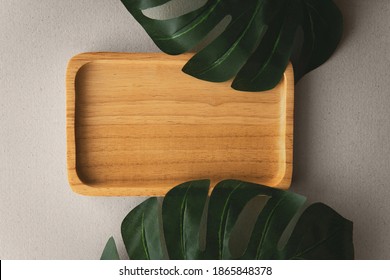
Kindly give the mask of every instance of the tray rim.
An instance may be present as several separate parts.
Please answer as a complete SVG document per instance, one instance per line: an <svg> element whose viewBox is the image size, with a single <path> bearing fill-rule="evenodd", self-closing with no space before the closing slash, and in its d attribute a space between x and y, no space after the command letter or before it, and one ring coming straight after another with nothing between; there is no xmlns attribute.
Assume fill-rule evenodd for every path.
<svg viewBox="0 0 390 280"><path fill-rule="evenodd" d="M164 193L161 192L162 186L143 188L141 193L140 188L132 187L97 187L91 186L82 182L77 173L76 160L75 117L75 97L76 93L75 82L78 71L85 65L96 60L104 60L108 61L129 59L138 61L142 60L167 61L167 57L172 61L186 61L194 54L188 53L176 56L169 56L164 53L136 53L114 52L87 52L75 55L68 61L66 72L66 140L67 172L69 185L74 192L82 195L95 196L162 196L175 186L164 187ZM281 83L283 80L286 94L284 102L286 106L283 119L285 123L284 139L285 161L284 159L285 167L284 175L277 185L271 187L283 189L288 189L291 185L293 165L293 139L294 117L294 77L292 64L290 62L285 71ZM211 185L210 190L215 186ZM201 179L209 179L207 178L198 178ZM227 179L235 179L233 178L224 178ZM290 119L291 124L288 123Z"/></svg>

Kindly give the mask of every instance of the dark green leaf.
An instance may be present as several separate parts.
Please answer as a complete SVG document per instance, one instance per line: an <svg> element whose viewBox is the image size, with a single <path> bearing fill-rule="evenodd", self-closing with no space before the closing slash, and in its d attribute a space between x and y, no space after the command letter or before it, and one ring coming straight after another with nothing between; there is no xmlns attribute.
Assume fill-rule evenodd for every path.
<svg viewBox="0 0 390 280"><path fill-rule="evenodd" d="M257 49L237 75L232 85L232 87L238 90L253 91L269 90L276 86L281 78L289 61L293 47L293 44L297 28L302 16L302 11L299 0L291 0L278 15L270 25L265 36L261 42Z"/></svg>
<svg viewBox="0 0 390 280"><path fill-rule="evenodd" d="M121 226L122 237L128 254L131 259L143 260L154 259L163 259L162 247L160 237L160 232L158 204L157 198L149 198L131 211L124 219Z"/></svg>
<svg viewBox="0 0 390 280"><path fill-rule="evenodd" d="M354 252L352 240L352 223L341 216L329 207L321 203L317 203L310 206L303 214L297 224L283 252L282 258L289 259L354 259Z"/></svg>
<svg viewBox="0 0 390 280"><path fill-rule="evenodd" d="M256 223L246 251L242 258L245 259L278 259L278 251L277 249L280 239L288 224L307 200L303 197L291 192L279 191L273 193L272 197L267 202L260 214Z"/></svg>
<svg viewBox="0 0 390 280"><path fill-rule="evenodd" d="M202 180L184 183L172 189L164 199L162 210L164 238L169 258L174 259L233 259L231 248L232 231L239 225L238 220L246 205L254 198L258 196L268 197L266 204L258 215L249 240L239 259L353 259L352 223L342 217L333 210L322 204L315 204L306 209L300 217L305 197L290 192L246 182L234 180L226 180L217 184L212 192L207 207L208 180ZM161 240L162 230L158 219L159 210L156 198L150 198L132 210L122 223L122 234L130 259L163 259ZM200 250L199 242L202 225L202 218L205 207L207 208L207 223L206 246L204 251ZM293 223L298 220L297 225Z"/></svg>
<svg viewBox="0 0 390 280"><path fill-rule="evenodd" d="M170 259L198 259L201 253L199 244L200 238L199 234L200 232L201 219L206 201L210 182L209 180L201 180L184 183L169 191L164 199L162 210L164 234L168 252Z"/></svg>
<svg viewBox="0 0 390 280"><path fill-rule="evenodd" d="M111 236L107 242L100 259L103 260L118 260L120 259L119 256L115 242L114 238L112 237Z"/></svg>
<svg viewBox="0 0 390 280"><path fill-rule="evenodd" d="M223 33L207 47L202 50L189 61L182 70L191 75L200 79L217 82L225 81L235 76L259 44L268 26L264 22L264 6L265 0L259 1L249 9L240 11L241 14L236 13L231 22Z"/></svg>
<svg viewBox="0 0 390 280"><path fill-rule="evenodd" d="M303 75L324 63L332 55L341 39L343 27L343 20L341 12L333 2L332 0L304 0L304 19L302 24L302 28L304 35L303 45L297 60L293 61L296 80L299 80Z"/></svg>
<svg viewBox="0 0 390 280"><path fill-rule="evenodd" d="M236 76L232 85L236 90L253 91L266 90L275 87L280 80L291 56L295 40L296 31L300 25L305 34L300 53L294 61L298 78L326 61L334 51L340 39L342 30L342 20L341 13L331 0L208 0L202 7L178 17L164 20L151 19L143 14L142 10L153 7L157 7L171 1L167 0L150 0L144 1L122 0L123 4L142 26L160 49L169 54L179 54L190 50L197 46L225 17L230 17L231 21L219 36L207 46L201 50L184 66L183 71L200 79L216 82L226 81Z"/></svg>
<svg viewBox="0 0 390 280"><path fill-rule="evenodd" d="M146 17L141 11L144 9L158 6L168 1L154 0L144 2L144 1L121 0L122 2L128 10L135 18L144 27L146 31L160 49L169 54L177 54L185 52L191 49L197 44L223 19L226 14L221 7L221 0L217 1L210 1L204 6L192 12L176 18L165 20L157 20Z"/></svg>
<svg viewBox="0 0 390 280"><path fill-rule="evenodd" d="M210 199L209 210L208 208L206 251L206 258L211 259L228 259L232 258L229 248L229 241L232 230L237 220L245 205L253 198L259 195L271 195L278 191L278 190L250 183L233 180L226 180L217 184L212 193Z"/></svg>

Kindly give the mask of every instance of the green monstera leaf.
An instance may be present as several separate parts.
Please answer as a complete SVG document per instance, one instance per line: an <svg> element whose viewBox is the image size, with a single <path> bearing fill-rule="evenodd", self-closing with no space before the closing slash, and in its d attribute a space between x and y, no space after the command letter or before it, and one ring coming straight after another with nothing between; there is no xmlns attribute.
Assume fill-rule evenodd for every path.
<svg viewBox="0 0 390 280"><path fill-rule="evenodd" d="M196 46L226 17L230 17L230 22L218 37L192 57L184 67L182 71L199 79L216 82L226 81L234 77L232 88L243 91L263 91L275 87L280 80L290 59L293 60L297 81L306 73L321 65L329 58L336 48L341 38L342 32L342 16L339 10L332 0L208 0L202 7L178 17L164 20L153 19L144 15L143 10L160 6L172 0L121 0L127 9L143 27L156 44L163 52L174 55L183 53L191 50Z"/></svg>
<svg viewBox="0 0 390 280"><path fill-rule="evenodd" d="M150 198L132 210L124 219L121 226L123 240L130 259L353 259L354 253L352 238L352 223L341 216L324 204L318 203L311 205L302 212L306 199L301 196L288 191L284 191L251 183L234 180L226 180L217 184L209 197L209 180L198 180L184 183L172 189L165 197L161 206L156 198ZM260 196L267 199L260 213L256 213L252 227L240 228L240 220L246 219L244 213L247 205ZM249 237L240 254L234 254L232 248L235 243L233 239L242 239L233 233L237 229L242 232L249 228L253 229L249 233ZM115 255L116 248L110 239L103 255ZM109 246L114 254L106 253ZM205 240L202 245L202 235Z"/></svg>
<svg viewBox="0 0 390 280"><path fill-rule="evenodd" d="M101 257L101 260L118 260L120 259L119 256L114 238L112 237L110 237L106 244Z"/></svg>

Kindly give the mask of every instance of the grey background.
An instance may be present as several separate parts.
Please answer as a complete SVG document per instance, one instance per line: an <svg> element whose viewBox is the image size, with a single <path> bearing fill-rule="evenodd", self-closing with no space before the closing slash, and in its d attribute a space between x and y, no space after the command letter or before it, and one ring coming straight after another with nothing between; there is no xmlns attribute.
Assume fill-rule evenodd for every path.
<svg viewBox="0 0 390 280"><path fill-rule="evenodd" d="M31 1L0 0L0 255L0 259L98 259L108 237L113 234L117 240L121 240L119 231L120 223L126 213L145 198L116 198L84 197L72 193L68 185L66 172L65 111L65 72L67 61L75 54L89 51L142 52L159 51L118 0ZM356 259L390 259L390 171L390 96L389 83L390 61L390 2L386 0L336 0L345 17L345 34L341 45L333 57L323 66L305 77L296 87L294 172L292 190L309 197L310 201L321 201L331 206L347 218L354 221L354 236ZM168 8L156 15L168 17L172 11ZM193 5L203 1L184 1Z"/></svg>

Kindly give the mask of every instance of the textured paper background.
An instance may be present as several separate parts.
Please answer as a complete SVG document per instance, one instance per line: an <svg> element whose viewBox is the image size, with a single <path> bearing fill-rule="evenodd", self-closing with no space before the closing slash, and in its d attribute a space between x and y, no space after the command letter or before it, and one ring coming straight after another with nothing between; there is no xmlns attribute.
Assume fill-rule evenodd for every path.
<svg viewBox="0 0 390 280"><path fill-rule="evenodd" d="M98 259L107 239L112 234L120 241L120 222L129 210L144 198L107 198L85 197L72 193L67 183L65 151L65 73L67 61L76 53L91 51L153 52L158 50L142 29L125 9L119 0L41 1L0 1L0 259ZM390 2L386 0L336 0L345 15L345 34L342 44L330 61L304 78L296 88L294 172L292 190L308 196L309 200L327 203L347 218L353 220L356 257L360 259L390 259L390 89ZM164 9L158 16L168 17L175 8Z"/></svg>

